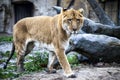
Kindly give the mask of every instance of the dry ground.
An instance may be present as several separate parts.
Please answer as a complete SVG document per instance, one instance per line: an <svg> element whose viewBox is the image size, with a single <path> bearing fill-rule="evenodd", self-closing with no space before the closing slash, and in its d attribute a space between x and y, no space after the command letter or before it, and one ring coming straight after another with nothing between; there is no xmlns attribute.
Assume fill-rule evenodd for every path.
<svg viewBox="0 0 120 80"><path fill-rule="evenodd" d="M13 80L120 80L120 67L111 66L107 67L98 67L88 66L84 66L80 67L82 66L76 66L78 67L74 67L73 70L77 76L77 78L68 78L64 77L63 72L62 70L57 70L57 73L53 74L49 74L44 71L36 73L28 74L22 76L16 79Z"/></svg>

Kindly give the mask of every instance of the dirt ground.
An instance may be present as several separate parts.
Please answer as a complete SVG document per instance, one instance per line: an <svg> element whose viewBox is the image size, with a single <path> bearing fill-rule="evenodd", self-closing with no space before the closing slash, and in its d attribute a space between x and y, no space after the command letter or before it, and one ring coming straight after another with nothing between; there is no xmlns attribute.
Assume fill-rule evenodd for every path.
<svg viewBox="0 0 120 80"><path fill-rule="evenodd" d="M98 67L88 66L90 67L86 66L84 66L80 67L82 66L78 66L73 68L72 68L77 77L75 78L66 78L64 75L62 70L60 69L61 70L57 70L57 73L51 74L49 74L44 71L36 73L28 74L18 77L20 78L13 79L16 80L120 80L120 67L116 66L118 67L114 66L104 67Z"/></svg>

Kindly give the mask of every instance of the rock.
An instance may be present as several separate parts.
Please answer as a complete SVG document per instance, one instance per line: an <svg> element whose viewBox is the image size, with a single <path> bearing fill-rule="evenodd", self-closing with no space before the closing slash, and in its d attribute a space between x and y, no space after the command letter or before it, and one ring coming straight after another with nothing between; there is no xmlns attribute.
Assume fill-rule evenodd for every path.
<svg viewBox="0 0 120 80"><path fill-rule="evenodd" d="M70 38L68 50L67 48L66 53L71 51L75 51L80 53L88 58L92 61L96 62L100 61L105 62L120 62L120 40L114 37L112 37L104 35L87 34L86 34L77 34L79 35L74 35Z"/></svg>
<svg viewBox="0 0 120 80"><path fill-rule="evenodd" d="M0 42L0 50L3 54L4 53L8 51L11 51L12 43L10 42Z"/></svg>
<svg viewBox="0 0 120 80"><path fill-rule="evenodd" d="M120 38L120 26L116 26L112 27L114 26L104 25L100 23L97 23L87 18L85 18L84 23L82 30L87 33L94 33L99 34L103 34L115 37Z"/></svg>

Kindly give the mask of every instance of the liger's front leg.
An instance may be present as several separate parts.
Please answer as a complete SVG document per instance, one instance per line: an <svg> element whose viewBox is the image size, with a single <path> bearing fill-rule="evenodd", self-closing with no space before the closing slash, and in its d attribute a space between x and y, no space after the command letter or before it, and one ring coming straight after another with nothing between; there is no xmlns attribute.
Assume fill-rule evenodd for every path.
<svg viewBox="0 0 120 80"><path fill-rule="evenodd" d="M57 47L56 51L55 49L56 55L61 66L65 73L66 78L67 77L74 78L76 77L74 73L72 71L69 63L65 54L65 53L64 49L58 49Z"/></svg>
<svg viewBox="0 0 120 80"><path fill-rule="evenodd" d="M48 65L47 64L48 69L47 72L50 73L56 73L56 70L54 69L53 68L54 63L56 59L56 56L54 52L52 50L49 54Z"/></svg>

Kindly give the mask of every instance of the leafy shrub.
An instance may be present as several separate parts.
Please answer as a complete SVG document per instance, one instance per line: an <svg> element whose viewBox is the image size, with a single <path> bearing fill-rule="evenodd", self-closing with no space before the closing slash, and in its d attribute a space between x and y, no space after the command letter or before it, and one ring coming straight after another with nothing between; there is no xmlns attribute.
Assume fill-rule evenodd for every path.
<svg viewBox="0 0 120 80"><path fill-rule="evenodd" d="M78 64L79 62L78 58L76 54L69 54L68 53L67 58L70 64Z"/></svg>
<svg viewBox="0 0 120 80"><path fill-rule="evenodd" d="M4 36L0 37L0 42L4 41L9 42L13 41L13 37L11 36Z"/></svg>
<svg viewBox="0 0 120 80"><path fill-rule="evenodd" d="M5 80L9 79L7 80L11 79L10 80L13 78L17 77L19 75L16 73L12 71L14 70L9 70L14 68L10 67L12 68L8 67L9 68L5 70L1 68L0 69L0 80L5 79ZM14 65L14 67L15 67L15 66Z"/></svg>
<svg viewBox="0 0 120 80"><path fill-rule="evenodd" d="M43 53L38 52L34 54L36 55L33 57L34 56L28 58L32 60L30 61L25 63L25 68L26 70L31 72L32 71L37 71L42 69L47 66L48 60L48 53L45 52Z"/></svg>

